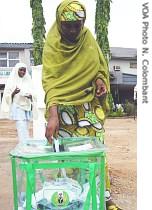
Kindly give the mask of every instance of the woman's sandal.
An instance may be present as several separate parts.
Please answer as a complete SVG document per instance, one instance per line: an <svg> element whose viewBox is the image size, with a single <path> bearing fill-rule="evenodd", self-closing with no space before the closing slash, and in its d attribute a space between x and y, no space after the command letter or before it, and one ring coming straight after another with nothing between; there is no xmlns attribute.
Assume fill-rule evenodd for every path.
<svg viewBox="0 0 152 210"><path fill-rule="evenodd" d="M111 205L107 207L107 210L122 210L122 209L115 205Z"/></svg>

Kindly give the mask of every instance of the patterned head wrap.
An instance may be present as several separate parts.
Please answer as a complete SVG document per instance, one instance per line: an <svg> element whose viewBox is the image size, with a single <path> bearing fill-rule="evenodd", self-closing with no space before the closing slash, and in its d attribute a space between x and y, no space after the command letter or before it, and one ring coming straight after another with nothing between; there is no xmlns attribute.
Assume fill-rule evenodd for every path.
<svg viewBox="0 0 152 210"><path fill-rule="evenodd" d="M85 13L85 9L83 5L79 2L78 1L74 1L72 2L65 7L61 15L61 21L71 21L84 20L86 15Z"/></svg>

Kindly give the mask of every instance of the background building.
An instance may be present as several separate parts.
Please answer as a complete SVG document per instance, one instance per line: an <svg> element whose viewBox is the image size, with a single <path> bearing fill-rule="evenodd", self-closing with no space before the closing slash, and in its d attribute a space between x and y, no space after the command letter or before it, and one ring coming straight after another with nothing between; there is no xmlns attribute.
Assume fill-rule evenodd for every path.
<svg viewBox="0 0 152 210"><path fill-rule="evenodd" d="M33 65L32 48L32 44L30 43L0 43L0 103L1 103L3 92L5 85L7 79L10 74L12 67L14 67L16 63L21 62L27 63L25 64L27 65L29 72L30 70L30 66Z"/></svg>
<svg viewBox="0 0 152 210"><path fill-rule="evenodd" d="M126 99L131 100L133 100L134 94L134 88L137 82L137 50L132 48L125 48L113 47L115 48L111 48L111 59L109 65L110 76L111 90L113 97L115 103L124 103ZM0 103L1 103L3 92L5 85L7 79L12 69L12 67L14 67L16 63L20 62L24 62L27 66L30 74L32 70L31 66L35 63L34 62L32 54L32 43L0 43Z"/></svg>
<svg viewBox="0 0 152 210"><path fill-rule="evenodd" d="M110 78L111 92L113 96L114 102L115 104L124 103L125 103L126 100L133 101L134 99L134 87L136 86L137 82L137 50L133 48L126 48L112 47L111 50L111 59L109 64Z"/></svg>

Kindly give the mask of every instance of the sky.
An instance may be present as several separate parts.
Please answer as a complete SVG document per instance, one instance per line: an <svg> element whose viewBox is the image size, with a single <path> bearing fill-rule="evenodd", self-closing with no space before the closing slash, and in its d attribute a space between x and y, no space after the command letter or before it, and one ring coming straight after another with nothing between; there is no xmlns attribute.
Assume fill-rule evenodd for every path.
<svg viewBox="0 0 152 210"><path fill-rule="evenodd" d="M26 43L33 41L31 32L32 24L32 14L30 6L30 0L1 0L0 7L0 43L7 42L18 43L22 42ZM137 0L112 0L111 6L111 10L110 17L111 15L111 20L109 24L109 42L111 47L124 47L137 48L137 21L138 17L137 6ZM55 13L57 5L62 1L60 0L42 0L43 7L43 11L46 23L45 28L47 33L55 19ZM81 0L82 4L83 2L86 7L87 11L87 16L86 25L92 32L94 35L95 13L95 0Z"/></svg>

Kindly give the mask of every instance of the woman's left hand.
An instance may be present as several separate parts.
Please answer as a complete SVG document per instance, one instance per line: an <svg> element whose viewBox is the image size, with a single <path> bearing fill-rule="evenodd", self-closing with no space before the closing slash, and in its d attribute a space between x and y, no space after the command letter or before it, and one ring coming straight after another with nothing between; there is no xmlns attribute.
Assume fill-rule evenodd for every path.
<svg viewBox="0 0 152 210"><path fill-rule="evenodd" d="M96 82L96 96L99 97L103 95L104 94L106 94L107 90L106 91L106 87L103 81L101 80L103 79L97 79Z"/></svg>
<svg viewBox="0 0 152 210"><path fill-rule="evenodd" d="M32 100L32 95L30 94L28 95L25 96L25 97L31 100Z"/></svg>

